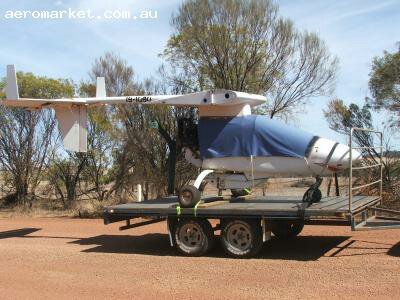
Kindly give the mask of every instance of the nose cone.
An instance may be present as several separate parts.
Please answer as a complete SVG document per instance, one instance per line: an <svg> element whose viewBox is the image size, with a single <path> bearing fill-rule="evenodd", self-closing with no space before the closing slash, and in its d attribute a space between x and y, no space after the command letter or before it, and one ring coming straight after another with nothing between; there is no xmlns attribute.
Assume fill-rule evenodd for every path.
<svg viewBox="0 0 400 300"><path fill-rule="evenodd" d="M323 138L319 138L314 144L311 150L308 158L309 162L319 165L324 166L332 170L337 170L349 168L350 164L350 149L347 145L343 144L337 143L331 140ZM357 161L361 159L361 153L355 150L352 150L352 158L353 164Z"/></svg>

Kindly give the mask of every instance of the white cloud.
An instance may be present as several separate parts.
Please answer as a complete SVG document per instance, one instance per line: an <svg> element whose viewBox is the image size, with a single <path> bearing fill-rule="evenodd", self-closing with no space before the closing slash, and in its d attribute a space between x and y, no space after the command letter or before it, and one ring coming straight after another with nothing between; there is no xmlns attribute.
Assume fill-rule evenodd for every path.
<svg viewBox="0 0 400 300"><path fill-rule="evenodd" d="M392 5L396 3L395 1L387 1L389 2L384 2L377 5L371 6L367 6L363 8L359 9L358 8L352 11L351 10L335 17L330 20L332 21L336 21L347 18L368 14L375 12Z"/></svg>

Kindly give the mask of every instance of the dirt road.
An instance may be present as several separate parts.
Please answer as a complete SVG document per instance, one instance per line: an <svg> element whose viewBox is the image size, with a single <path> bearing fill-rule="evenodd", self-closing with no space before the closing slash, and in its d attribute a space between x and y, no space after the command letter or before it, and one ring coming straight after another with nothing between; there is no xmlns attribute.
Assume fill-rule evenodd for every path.
<svg viewBox="0 0 400 300"><path fill-rule="evenodd" d="M87 220L64 218L14 218L0 220L0 298L7 298L117 298L194 298L198 299L215 298L334 298L400 298L400 230L352 233L347 227L308 226L294 242L283 242L275 239L265 245L259 258L246 260L237 260L226 257L218 245L208 257L196 258L179 257L169 246L164 222L129 231L118 232L118 224L104 226L101 220Z"/></svg>

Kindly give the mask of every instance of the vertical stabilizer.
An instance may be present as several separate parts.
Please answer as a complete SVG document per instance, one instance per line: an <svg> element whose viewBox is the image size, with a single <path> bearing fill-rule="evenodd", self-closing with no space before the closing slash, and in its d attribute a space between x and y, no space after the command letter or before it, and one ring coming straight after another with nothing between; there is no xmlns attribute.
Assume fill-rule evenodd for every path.
<svg viewBox="0 0 400 300"><path fill-rule="evenodd" d="M5 90L7 99L11 100L15 100L19 99L19 95L17 82L15 65L7 65L7 72L6 85L7 83Z"/></svg>
<svg viewBox="0 0 400 300"><path fill-rule="evenodd" d="M70 107L64 106L56 107L55 109L57 118L59 125L61 134L63 138L63 143L66 150L77 152L87 152L87 107L84 105L75 105Z"/></svg>
<svg viewBox="0 0 400 300"><path fill-rule="evenodd" d="M104 77L97 77L96 88L96 97L99 98L105 98L106 96L105 79Z"/></svg>

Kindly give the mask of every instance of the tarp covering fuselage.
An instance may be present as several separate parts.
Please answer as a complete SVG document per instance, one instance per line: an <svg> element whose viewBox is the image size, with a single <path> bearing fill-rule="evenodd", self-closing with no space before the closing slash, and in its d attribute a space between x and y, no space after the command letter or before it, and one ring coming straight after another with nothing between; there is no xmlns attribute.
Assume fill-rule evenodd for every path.
<svg viewBox="0 0 400 300"><path fill-rule="evenodd" d="M315 139L313 134L289 126L281 122L259 115L251 115L249 116L222 118L200 118L198 126L198 133L201 157L204 159L228 157L237 157L263 156L267 157L274 156L292 157L301 158L306 156L307 151Z"/></svg>

